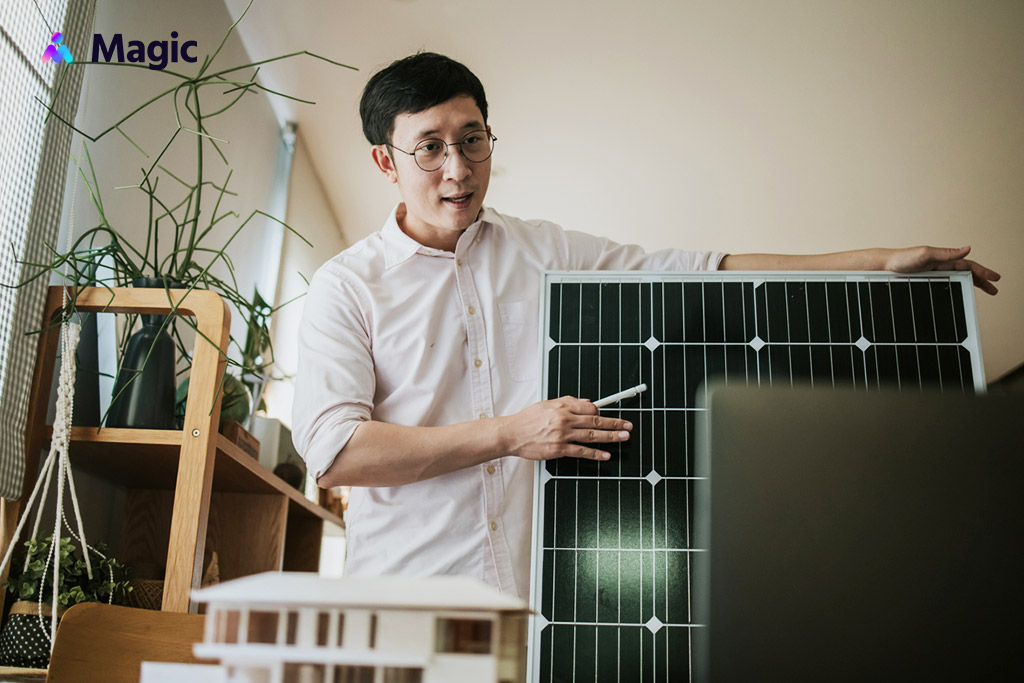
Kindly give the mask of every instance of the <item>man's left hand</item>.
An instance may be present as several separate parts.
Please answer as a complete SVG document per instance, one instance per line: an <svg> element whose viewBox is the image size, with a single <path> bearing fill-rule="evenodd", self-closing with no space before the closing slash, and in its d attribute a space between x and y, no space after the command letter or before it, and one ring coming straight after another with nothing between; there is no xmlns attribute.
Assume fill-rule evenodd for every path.
<svg viewBox="0 0 1024 683"><path fill-rule="evenodd" d="M895 272L908 273L937 270L968 270L972 272L974 285L990 295L994 295L999 291L993 283L1000 280L1000 274L974 261L965 258L969 253L971 248L967 246L959 248L942 248L926 246L887 250L884 269Z"/></svg>

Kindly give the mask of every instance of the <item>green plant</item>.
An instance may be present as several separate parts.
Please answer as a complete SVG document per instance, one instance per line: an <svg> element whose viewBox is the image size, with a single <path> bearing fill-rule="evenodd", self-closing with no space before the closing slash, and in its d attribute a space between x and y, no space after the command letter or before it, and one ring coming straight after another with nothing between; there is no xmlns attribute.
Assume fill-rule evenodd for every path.
<svg viewBox="0 0 1024 683"><path fill-rule="evenodd" d="M110 555L105 545L101 543L94 544L90 552L93 577L89 578L84 557L68 537L61 537L59 552L58 604L62 609L83 602L112 602L116 604L126 604L128 594L132 589L129 582L130 570ZM52 599L53 575L51 547L53 536L34 538L25 543L27 562L12 562L10 575L4 586L17 600L40 601L49 605Z"/></svg>
<svg viewBox="0 0 1024 683"><path fill-rule="evenodd" d="M244 219L239 212L221 208L226 196L237 196L229 187L233 171L223 149L226 138L211 131L211 123L235 106L244 96L260 91L311 105L315 103L268 89L256 81L261 65L304 55L349 69L355 68L307 51L302 51L227 68L213 69L213 64L233 31L251 5L228 30L215 51L205 57L194 76L169 70L151 71L146 64L94 62L72 62L67 68L80 68L85 65L144 69L156 79L174 78L176 82L93 136L85 132L44 104L53 116L84 137L81 158L72 157L100 221L82 233L62 253L51 245L52 259L47 263L31 264L36 270L26 282L54 273L68 272L68 284L76 288L126 286L145 276L189 290L197 288L216 291L245 323L248 339L257 339L263 352L254 356L232 336L230 343L240 360L230 357L227 362L241 378L264 373L266 363L262 359L271 358L269 318L275 309L241 291L227 250L243 230L259 217L274 221L308 243L300 234L281 220L255 208ZM114 131L127 140L144 158L137 184L114 189L124 192L141 192L148 207L145 238L134 243L112 224L86 139L93 145ZM173 107L175 125L158 153L153 157L125 132L123 124L162 101ZM195 173L187 178L172 172L162 162L170 148L191 141ZM172 321L181 320L198 333L191 319L173 315L166 318L181 358L189 359L189 347ZM210 151L223 163L223 176L214 181L210 167ZM121 357L124 353L135 318L129 317L119 341ZM72 296L61 320L74 316L74 300ZM218 276L213 266L222 263L227 274Z"/></svg>

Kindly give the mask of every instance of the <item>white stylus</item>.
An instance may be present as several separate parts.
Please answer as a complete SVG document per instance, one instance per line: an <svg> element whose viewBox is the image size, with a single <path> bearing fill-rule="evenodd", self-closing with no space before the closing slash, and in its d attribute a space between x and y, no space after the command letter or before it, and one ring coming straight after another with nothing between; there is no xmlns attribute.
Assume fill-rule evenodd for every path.
<svg viewBox="0 0 1024 683"><path fill-rule="evenodd" d="M593 405L599 408L633 397L647 390L647 385L643 383L634 387L603 398L593 402Z"/></svg>

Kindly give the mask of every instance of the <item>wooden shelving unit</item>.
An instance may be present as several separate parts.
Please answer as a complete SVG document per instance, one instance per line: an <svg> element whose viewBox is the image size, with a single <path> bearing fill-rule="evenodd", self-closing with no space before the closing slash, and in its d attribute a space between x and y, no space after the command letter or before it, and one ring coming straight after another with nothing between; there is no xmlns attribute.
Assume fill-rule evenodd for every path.
<svg viewBox="0 0 1024 683"><path fill-rule="evenodd" d="M76 308L81 311L191 315L202 336L196 336L184 430L158 430L80 427L72 428L70 455L74 466L127 489L119 558L129 564L146 563L165 567L162 610L178 612L196 611L190 600L190 590L199 586L206 549L216 550L221 581L267 570L317 571L324 522L342 525L341 519L309 500L217 432L221 403L216 389L226 364L229 313L222 299L212 292L87 288L77 292ZM39 451L50 437L51 428L44 424L60 328L41 334L27 433L27 472L37 472ZM52 321L61 308L62 288L50 287L44 320ZM35 479L26 475L25 492L30 491Z"/></svg>

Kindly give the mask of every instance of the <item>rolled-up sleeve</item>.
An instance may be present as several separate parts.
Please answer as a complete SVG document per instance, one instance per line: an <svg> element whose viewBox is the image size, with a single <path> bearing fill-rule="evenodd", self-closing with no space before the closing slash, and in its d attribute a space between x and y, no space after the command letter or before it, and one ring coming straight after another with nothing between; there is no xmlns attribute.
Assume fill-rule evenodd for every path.
<svg viewBox="0 0 1024 683"><path fill-rule="evenodd" d="M340 265L330 262L316 272L311 282L298 335L298 359L293 406L293 443L314 477L319 478L332 464L359 425L371 417L375 387L374 365L371 351L372 325L367 304L359 289L345 278Z"/></svg>
<svg viewBox="0 0 1024 683"><path fill-rule="evenodd" d="M712 251L696 252L675 249L666 249L649 253L636 245L623 245L608 239L574 231L564 231L566 261L570 270L618 270L681 271L716 270L726 254Z"/></svg>

